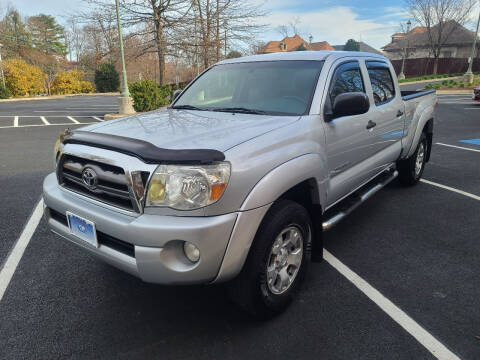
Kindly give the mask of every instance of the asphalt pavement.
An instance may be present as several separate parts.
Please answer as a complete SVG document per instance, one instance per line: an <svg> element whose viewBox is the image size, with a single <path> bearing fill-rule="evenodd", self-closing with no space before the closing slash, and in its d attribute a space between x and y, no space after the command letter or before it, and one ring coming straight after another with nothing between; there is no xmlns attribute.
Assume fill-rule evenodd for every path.
<svg viewBox="0 0 480 360"><path fill-rule="evenodd" d="M169 287L147 284L99 261L75 246L51 234L42 220L36 230L0 303L0 359L91 359L246 359L431 359L435 357L393 319L327 262L312 264L307 281L299 297L285 313L267 322L256 322L240 313L227 299L221 286ZM325 248L407 314L446 347L463 359L480 359L480 313L480 248L479 201L455 191L422 182L412 188L404 188L393 182L354 212L337 227L325 234ZM0 128L0 196L2 200L0 222L0 268L10 252L41 195L41 184L44 176L53 170L53 145L60 130L82 126L68 118L90 122L100 121L103 113L115 111L116 97L77 97L68 99L7 103L0 103L0 122L10 124ZM473 104L467 95L441 96L436 114L433 154L423 176L426 180L475 195L480 196L480 145L463 141L480 140L480 106ZM66 125L56 125L54 116L63 117ZM39 120L34 123L22 123L23 119Z"/></svg>

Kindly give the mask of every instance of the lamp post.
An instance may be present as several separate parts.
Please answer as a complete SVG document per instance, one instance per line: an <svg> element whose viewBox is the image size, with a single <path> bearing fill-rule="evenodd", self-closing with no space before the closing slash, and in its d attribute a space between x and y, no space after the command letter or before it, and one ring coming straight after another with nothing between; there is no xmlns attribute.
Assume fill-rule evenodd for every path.
<svg viewBox="0 0 480 360"><path fill-rule="evenodd" d="M5 82L4 74L3 69L1 54L1 50L0 53L0 74L2 79L2 83L4 88L6 87ZM3 44L0 44L0 49L2 48Z"/></svg>
<svg viewBox="0 0 480 360"><path fill-rule="evenodd" d="M473 63L475 57L476 43L479 29L480 21L480 10L479 12L479 16L477 22L476 30L474 34L474 38L473 40L471 56L469 60L469 66L467 71L464 75L464 81L470 84L473 83L474 77L474 75L472 71Z"/></svg>
<svg viewBox="0 0 480 360"><path fill-rule="evenodd" d="M408 47L408 34L410 31L411 22L409 19L407 23L407 31L405 37L403 52L402 61L401 71L398 77L399 80L401 80L405 79L404 71L405 67L405 63L407 55Z"/></svg>
<svg viewBox="0 0 480 360"><path fill-rule="evenodd" d="M121 57L122 71L122 90L119 99L119 114L131 114L135 113L133 106L132 100L129 93L125 63L122 30L121 26L120 13L119 0L115 0L116 6L117 23L119 36L119 41Z"/></svg>

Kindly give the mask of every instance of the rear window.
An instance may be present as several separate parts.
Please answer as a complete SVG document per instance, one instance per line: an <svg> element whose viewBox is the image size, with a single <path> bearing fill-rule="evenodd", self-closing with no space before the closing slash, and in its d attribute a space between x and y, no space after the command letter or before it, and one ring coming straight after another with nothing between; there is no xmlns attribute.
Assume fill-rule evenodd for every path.
<svg viewBox="0 0 480 360"><path fill-rule="evenodd" d="M366 64L372 88L374 100L376 105L380 105L389 101L395 97L395 89L393 80L388 66L386 63L377 61L367 61Z"/></svg>

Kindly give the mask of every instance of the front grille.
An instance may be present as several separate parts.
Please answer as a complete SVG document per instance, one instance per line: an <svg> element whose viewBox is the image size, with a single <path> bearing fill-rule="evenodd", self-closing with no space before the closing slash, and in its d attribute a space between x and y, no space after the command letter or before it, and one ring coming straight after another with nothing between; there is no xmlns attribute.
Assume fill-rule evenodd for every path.
<svg viewBox="0 0 480 360"><path fill-rule="evenodd" d="M98 244L108 247L131 257L135 257L134 245L131 244L111 236L96 230ZM68 228L68 223L67 216L55 210L48 208L49 214L50 212L50 217L59 222Z"/></svg>
<svg viewBox="0 0 480 360"><path fill-rule="evenodd" d="M60 184L64 187L72 191L76 192L94 199L126 210L133 211L134 209L133 203L129 193L129 189L124 170L116 166L78 157L66 154L59 161L57 173ZM94 187L87 187L82 178L83 171L87 168L92 169L96 174L97 181Z"/></svg>

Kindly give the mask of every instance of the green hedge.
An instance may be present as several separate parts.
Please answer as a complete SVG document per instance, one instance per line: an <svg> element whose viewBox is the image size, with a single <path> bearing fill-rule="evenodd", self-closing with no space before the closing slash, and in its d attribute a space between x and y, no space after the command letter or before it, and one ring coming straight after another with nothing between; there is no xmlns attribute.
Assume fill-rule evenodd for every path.
<svg viewBox="0 0 480 360"><path fill-rule="evenodd" d="M173 91L179 88L184 88L184 86L177 87L170 85L166 85L160 86L151 80L143 80L128 84L129 88L134 104L134 109L138 112L151 111L170 104Z"/></svg>
<svg viewBox="0 0 480 360"><path fill-rule="evenodd" d="M97 91L102 93L109 92L114 92L118 91L120 83L119 73L116 70L114 64L110 63L103 63L98 66L95 72L95 76L94 81Z"/></svg>

